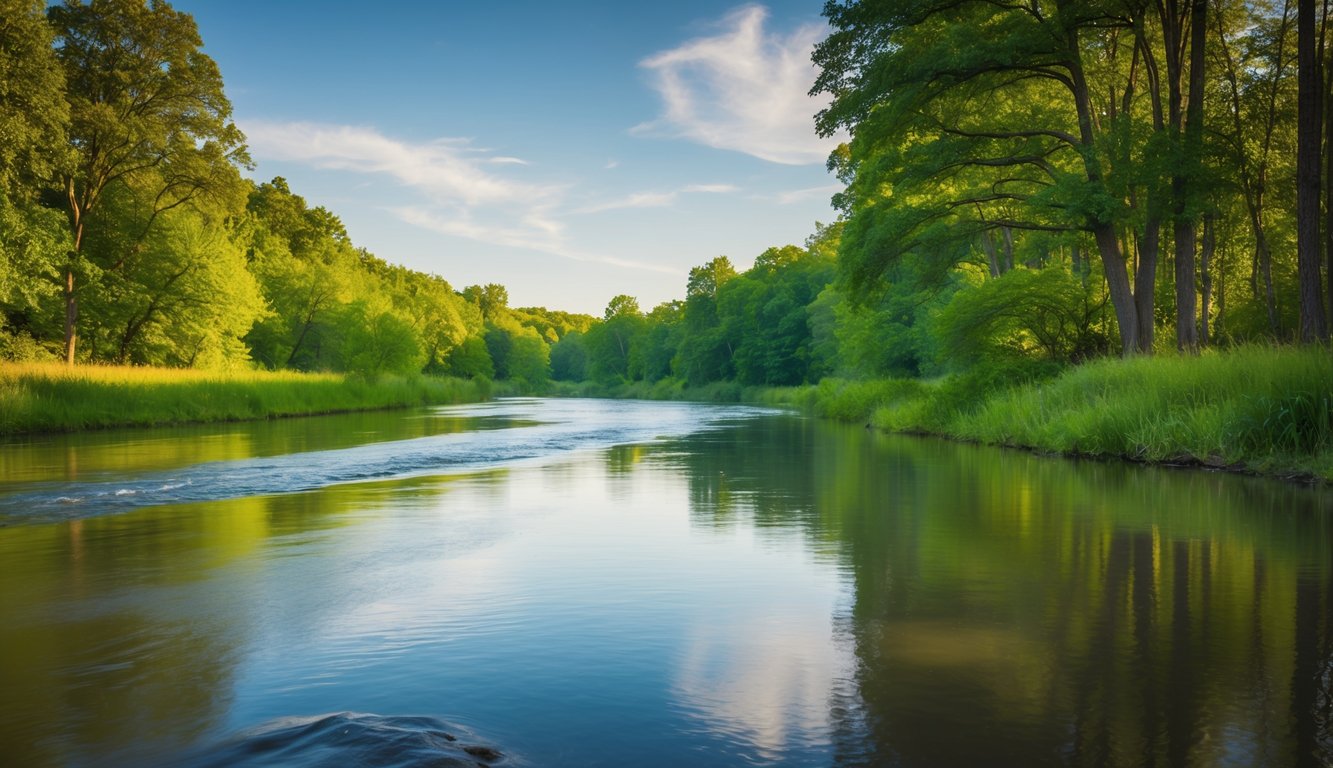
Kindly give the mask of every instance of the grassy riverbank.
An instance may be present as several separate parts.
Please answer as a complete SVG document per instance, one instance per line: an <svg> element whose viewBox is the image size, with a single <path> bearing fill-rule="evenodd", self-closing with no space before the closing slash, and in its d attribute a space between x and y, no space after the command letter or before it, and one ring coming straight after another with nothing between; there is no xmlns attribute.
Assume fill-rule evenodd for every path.
<svg viewBox="0 0 1333 768"><path fill-rule="evenodd" d="M1075 455L1122 458L1145 462L1198 464L1293 477L1310 476L1333 482L1333 356L1326 348L1249 347L1195 357L1164 356L1126 360L1105 360L1083 365L1046 380L1007 386L1003 375L977 373L928 383L914 380L852 381L825 380L819 386L765 391L757 398L762 402L793 404L830 418L861 422L886 430L938 434L954 438Z"/></svg>
<svg viewBox="0 0 1333 768"><path fill-rule="evenodd" d="M258 419L476 401L490 395L486 384L457 379L383 376L373 380L337 374L311 374L251 371L227 373L174 369L98 366L67 367L60 364L0 364L0 434L77 430L121 426L139 426Z"/></svg>

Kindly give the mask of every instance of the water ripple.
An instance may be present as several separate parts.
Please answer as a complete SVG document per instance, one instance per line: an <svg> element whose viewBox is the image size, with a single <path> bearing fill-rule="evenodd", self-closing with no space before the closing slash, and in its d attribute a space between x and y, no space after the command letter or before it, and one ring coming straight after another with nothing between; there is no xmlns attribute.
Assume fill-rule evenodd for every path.
<svg viewBox="0 0 1333 768"><path fill-rule="evenodd" d="M715 427L768 410L742 406L721 407L682 403L655 403L631 412L605 401L546 401L525 398L444 409L452 415L476 418L510 417L516 420L511 428L444 434L336 449L197 464L164 472L152 472L113 481L42 482L25 484L0 498L0 526L66 520L128 511L142 507L307 491L332 485L387 479L482 470L584 450L651 441Z"/></svg>

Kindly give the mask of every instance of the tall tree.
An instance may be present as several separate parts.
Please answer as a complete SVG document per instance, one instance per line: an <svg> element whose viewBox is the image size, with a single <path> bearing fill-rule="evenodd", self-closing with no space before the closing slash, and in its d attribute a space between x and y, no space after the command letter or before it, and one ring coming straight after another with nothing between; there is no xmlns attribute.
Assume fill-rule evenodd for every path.
<svg viewBox="0 0 1333 768"><path fill-rule="evenodd" d="M7 356L11 332L30 336L41 305L47 298L66 249L59 214L38 204L35 192L51 184L67 155L68 108L64 96L64 76L52 48L53 33L45 18L45 3L40 0L0 0L0 356Z"/></svg>
<svg viewBox="0 0 1333 768"><path fill-rule="evenodd" d="M1291 114L1292 62L1290 41L1293 18L1291 0L1283 0L1270 9L1259 3L1219 4L1212 18L1218 44L1214 47L1225 102L1226 126L1221 130L1226 164L1230 169L1243 200L1253 241L1251 277L1252 295L1262 300L1269 331L1275 339L1283 336L1273 272L1272 214L1269 203L1275 166L1283 153L1277 150L1295 116Z"/></svg>
<svg viewBox="0 0 1333 768"><path fill-rule="evenodd" d="M231 110L217 65L201 51L202 43L193 18L160 0L68 0L47 12L57 34L56 54L64 68L71 119L70 137L77 156L62 184L73 244L64 270L65 360L73 364L76 352L80 275L122 269L148 237L161 214L182 206L204 203L208 198L238 195L238 166L248 163L243 136L231 120ZM135 187L152 198L152 208L130 241L120 243L113 253L90 254L85 251L85 238L109 187L117 183Z"/></svg>
<svg viewBox="0 0 1333 768"><path fill-rule="evenodd" d="M0 193L13 199L53 178L65 153L69 109L64 98L64 76L52 49L53 33L44 16L45 3L41 0L0 0Z"/></svg>
<svg viewBox="0 0 1333 768"><path fill-rule="evenodd" d="M1298 81L1297 168L1297 256L1300 316L1299 338L1305 343L1328 338L1323 305L1319 238L1321 167L1320 156L1323 112L1321 92L1323 81L1316 44L1318 20L1315 0L1298 0L1297 15Z"/></svg>

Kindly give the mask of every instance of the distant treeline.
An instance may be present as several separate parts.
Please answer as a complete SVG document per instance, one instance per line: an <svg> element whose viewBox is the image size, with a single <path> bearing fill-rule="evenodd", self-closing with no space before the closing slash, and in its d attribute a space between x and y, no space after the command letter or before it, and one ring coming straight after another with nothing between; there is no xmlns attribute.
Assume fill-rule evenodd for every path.
<svg viewBox="0 0 1333 768"><path fill-rule="evenodd" d="M818 128L852 134L830 162L847 183L836 224L818 225L804 245L769 248L741 273L722 255L689 271L682 298L644 311L632 296L615 296L601 317L511 306L501 284L454 289L444 278L394 265L354 245L335 213L309 205L280 178L257 185L240 175L250 162L215 63L205 54L193 19L164 2L0 0L0 358L213 368L441 374L512 381L520 390L541 391L551 379L610 387L635 383L785 385L816 382L824 377L928 377L981 370L997 387L1099 356L1324 336L1322 264L1329 246L1317 237L1311 273L1308 198L1298 185L1298 82L1295 7L1191 0L1188 20L1150 4L1103 0L1049 16L1022 4L910 2L829 4L833 33L815 52L823 73L817 87L834 97Z"/></svg>

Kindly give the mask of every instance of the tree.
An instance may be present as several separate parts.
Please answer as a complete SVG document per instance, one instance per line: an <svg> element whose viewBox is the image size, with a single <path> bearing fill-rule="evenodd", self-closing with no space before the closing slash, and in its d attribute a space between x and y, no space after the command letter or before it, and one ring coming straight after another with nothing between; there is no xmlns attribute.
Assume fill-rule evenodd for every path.
<svg viewBox="0 0 1333 768"><path fill-rule="evenodd" d="M473 335L465 339L461 344L450 351L447 357L446 371L449 375L471 379L495 379L495 369L484 338L480 335Z"/></svg>
<svg viewBox="0 0 1333 768"><path fill-rule="evenodd" d="M0 357L25 357L41 353L32 336L42 322L42 305L51 294L68 246L57 216L39 204L36 192L52 182L67 158L68 106L64 97L64 75L52 49L53 32L45 17L45 3L40 0L0 0Z"/></svg>
<svg viewBox="0 0 1333 768"><path fill-rule="evenodd" d="M1298 40L1297 249L1300 319L1300 341L1307 342L1329 338L1323 306L1319 240L1321 168L1320 156L1323 112L1321 91L1323 80L1316 48L1317 24L1315 0L1298 0L1297 16Z"/></svg>
<svg viewBox="0 0 1333 768"><path fill-rule="evenodd" d="M900 257L912 251L947 268L961 259L960 245L989 229L1052 231L1083 230L1093 235L1116 315L1124 354L1151 351L1157 253L1166 192L1160 158L1174 159L1180 143L1172 143L1164 112L1149 23L1155 8L1147 3L1101 0L1055 5L946 0L908 0L894 3L830 2L825 10L834 32L815 48L815 61L822 69L813 91L831 94L833 103L816 118L820 133L830 136L844 127L853 133L849 149L831 160L851 185L841 200L849 215L841 253L853 288L875 281ZM1131 285L1123 235L1132 231L1139 255ZM1134 111L1143 85L1153 117L1147 125Z"/></svg>
<svg viewBox="0 0 1333 768"><path fill-rule="evenodd" d="M63 72L52 48L53 31L45 19L45 3L41 0L0 0L0 138L0 194L12 199L29 196L39 184L54 179L66 157L66 131L68 127L69 107L64 98L65 84Z"/></svg>
<svg viewBox="0 0 1333 768"><path fill-rule="evenodd" d="M588 355L582 332L575 330L567 333L550 348L551 377L558 381L578 382L586 378L588 365Z"/></svg>
<svg viewBox="0 0 1333 768"><path fill-rule="evenodd" d="M1099 353L1104 343L1094 329L1096 316L1100 308L1082 285L1060 266L1037 271L1019 268L1002 276L959 291L935 319L935 330L940 342L939 354L946 362L968 364L1003 361L1006 357L1044 359L1059 363L1076 362Z"/></svg>
<svg viewBox="0 0 1333 768"><path fill-rule="evenodd" d="M256 319L265 313L263 299L254 276L246 269L244 241L224 223L186 207L165 212L138 248L134 259L83 288L83 305L100 321L86 329L85 339L92 356L122 363L224 368L248 360L248 351L242 340ZM90 232L86 247L99 253L113 247L126 229L136 230L152 200L130 194L128 188L118 187L109 193L102 208L103 224Z"/></svg>
<svg viewBox="0 0 1333 768"><path fill-rule="evenodd" d="M1285 153L1276 150L1284 140L1287 125L1296 123L1289 109L1295 102L1292 91L1292 59L1289 45L1293 20L1290 2L1283 0L1276 13L1257 4L1234 7L1221 3L1213 15L1217 41L1214 48L1225 102L1225 127L1221 130L1223 161L1234 176L1234 182L1243 200L1252 239L1251 293L1262 298L1269 331L1274 338L1283 337L1273 273L1272 211L1269 202L1276 163Z"/></svg>
<svg viewBox="0 0 1333 768"><path fill-rule="evenodd" d="M69 133L76 157L61 181L71 235L71 250L64 270L65 360L72 365L76 351L80 275L118 270L131 260L165 211L236 195L240 189L237 166L248 163L243 136L231 120L231 109L215 62L201 51L202 43L192 17L159 0L70 0L47 11L57 36L56 54L64 69L71 120ZM134 187L150 196L152 208L131 239L109 253L88 254L84 242L110 186L119 184Z"/></svg>
<svg viewBox="0 0 1333 768"><path fill-rule="evenodd" d="M588 354L589 372L592 377L605 382L625 381L630 378L630 364L635 343L644 330L645 323L635 298L625 295L619 295L610 300L604 314L604 321L590 328L584 339Z"/></svg>
<svg viewBox="0 0 1333 768"><path fill-rule="evenodd" d="M693 386L727 378L732 374L732 349L723 334L718 315L717 296L722 286L737 276L735 270L727 256L719 256L700 266L691 269L688 278L685 304L682 316L680 344L674 368Z"/></svg>
<svg viewBox="0 0 1333 768"><path fill-rule="evenodd" d="M426 358L417 335L408 322L387 311L375 313L362 302L354 302L343 310L342 322L344 326L342 352L344 370L371 376L387 373L409 374L419 373Z"/></svg>

